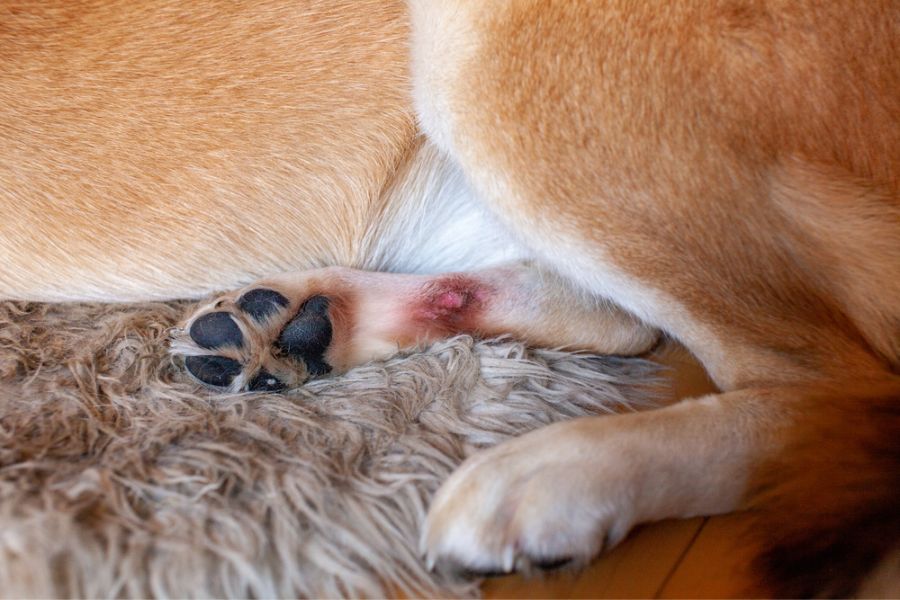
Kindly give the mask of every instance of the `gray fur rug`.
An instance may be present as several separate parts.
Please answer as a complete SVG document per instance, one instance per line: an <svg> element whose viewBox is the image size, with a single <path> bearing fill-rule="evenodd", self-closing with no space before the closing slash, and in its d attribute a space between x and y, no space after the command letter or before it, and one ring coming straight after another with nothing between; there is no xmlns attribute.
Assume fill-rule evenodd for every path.
<svg viewBox="0 0 900 600"><path fill-rule="evenodd" d="M184 303L129 305L52 305L0 302L0 595L11 597L293 597L415 595L476 596L478 583L447 573L428 573L417 553L417 535L430 499L442 481L468 453L554 421L647 405L659 392L655 366L646 362L529 349L511 340L474 341L464 336L441 342L421 352L358 368L343 377L318 380L284 394L214 395L192 383L166 353L167 331L189 306Z"/></svg>

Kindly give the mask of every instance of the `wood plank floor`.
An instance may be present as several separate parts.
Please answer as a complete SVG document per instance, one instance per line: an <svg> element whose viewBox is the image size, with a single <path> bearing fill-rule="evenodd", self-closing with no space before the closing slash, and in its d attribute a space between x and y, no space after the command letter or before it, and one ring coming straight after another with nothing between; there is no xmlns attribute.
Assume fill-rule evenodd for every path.
<svg viewBox="0 0 900 600"><path fill-rule="evenodd" d="M482 587L486 598L720 598L746 598L750 589L750 582L745 570L748 554L741 542L746 524L746 515L729 515L721 517L666 521L641 527L613 551L601 557L587 569L577 574L561 573L530 579L515 575L488 580Z"/></svg>
<svg viewBox="0 0 900 600"><path fill-rule="evenodd" d="M742 538L747 526L747 515L736 514L710 518L665 521L640 527L615 549L597 560L587 569L577 574L561 573L530 579L516 575L488 580L483 587L485 598L727 598L746 597L750 588L746 567L749 554ZM685 351L670 346L655 357L673 369L675 397L685 398L715 391L702 369Z"/></svg>

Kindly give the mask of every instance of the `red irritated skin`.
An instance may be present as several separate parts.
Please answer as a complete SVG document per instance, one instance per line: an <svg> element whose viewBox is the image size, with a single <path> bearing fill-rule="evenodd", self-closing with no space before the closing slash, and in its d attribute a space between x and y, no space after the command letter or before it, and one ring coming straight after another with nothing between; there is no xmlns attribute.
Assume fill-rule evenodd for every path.
<svg viewBox="0 0 900 600"><path fill-rule="evenodd" d="M484 324L484 313L498 297L497 289L490 282L468 275L457 274L439 277L426 283L413 298L409 310L410 324L414 330L422 331L428 336L435 335L441 337L458 332L479 333Z"/></svg>

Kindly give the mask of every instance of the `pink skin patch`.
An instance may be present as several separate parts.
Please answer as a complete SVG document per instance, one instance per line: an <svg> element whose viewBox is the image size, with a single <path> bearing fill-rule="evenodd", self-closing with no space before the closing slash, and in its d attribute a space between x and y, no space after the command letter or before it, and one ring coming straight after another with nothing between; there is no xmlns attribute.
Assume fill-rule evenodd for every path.
<svg viewBox="0 0 900 600"><path fill-rule="evenodd" d="M430 330L436 329L448 333L477 330L477 323L486 306L492 291L483 281L465 275L451 275L441 277L427 283L418 293L411 306L411 316L416 324Z"/></svg>

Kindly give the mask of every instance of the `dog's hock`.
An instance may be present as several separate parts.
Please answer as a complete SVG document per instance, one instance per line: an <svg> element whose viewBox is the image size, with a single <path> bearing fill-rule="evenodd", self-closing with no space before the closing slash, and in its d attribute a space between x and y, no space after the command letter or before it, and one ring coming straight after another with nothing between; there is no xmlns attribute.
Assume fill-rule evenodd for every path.
<svg viewBox="0 0 900 600"><path fill-rule="evenodd" d="M270 391L302 384L311 376L344 372L355 366L460 333L482 336L513 334L532 344L552 347L575 340L577 348L616 353L647 347L645 328L630 316L586 305L573 317L581 299L564 285L549 285L553 277L526 264L516 264L470 273L434 275L408 275L333 268L284 274L223 296L201 308L186 323L187 334L174 343L173 352L184 356L216 354L238 361L242 366L241 374L230 379L206 374L219 363L189 369L192 375L204 383L233 391L257 390Z"/></svg>

